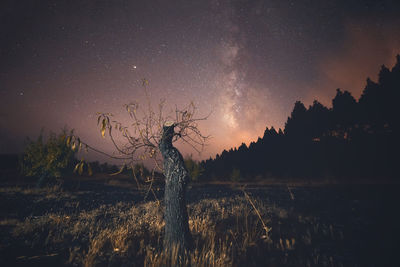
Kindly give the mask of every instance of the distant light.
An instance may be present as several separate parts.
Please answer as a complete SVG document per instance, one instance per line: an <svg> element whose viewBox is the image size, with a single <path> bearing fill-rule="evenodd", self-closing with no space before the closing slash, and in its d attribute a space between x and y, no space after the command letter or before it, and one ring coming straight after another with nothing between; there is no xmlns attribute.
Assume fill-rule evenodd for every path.
<svg viewBox="0 0 400 267"><path fill-rule="evenodd" d="M22 92L20 92L20 96L23 96L25 94Z"/></svg>
<svg viewBox="0 0 400 267"><path fill-rule="evenodd" d="M132 68L135 69L138 67L135 65L133 65Z"/></svg>

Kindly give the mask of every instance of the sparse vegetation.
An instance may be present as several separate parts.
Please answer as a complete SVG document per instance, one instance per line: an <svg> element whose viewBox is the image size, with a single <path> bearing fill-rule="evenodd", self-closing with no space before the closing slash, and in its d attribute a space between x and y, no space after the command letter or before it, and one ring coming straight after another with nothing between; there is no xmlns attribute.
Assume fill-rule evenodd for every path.
<svg viewBox="0 0 400 267"><path fill-rule="evenodd" d="M64 129L60 134L50 133L46 141L42 131L39 136L35 141L28 138L27 143L20 166L23 175L38 179L38 186L44 185L48 179L61 177L62 175L70 170L74 160L75 148L71 147L67 144L67 130Z"/></svg>

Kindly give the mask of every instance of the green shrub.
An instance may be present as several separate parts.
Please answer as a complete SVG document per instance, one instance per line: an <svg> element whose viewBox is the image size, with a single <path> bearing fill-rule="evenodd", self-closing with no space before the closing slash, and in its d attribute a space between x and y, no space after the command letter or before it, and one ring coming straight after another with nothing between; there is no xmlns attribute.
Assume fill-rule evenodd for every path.
<svg viewBox="0 0 400 267"><path fill-rule="evenodd" d="M22 174L26 176L38 178L38 185L42 186L45 181L54 178L62 177L74 163L74 156L75 152L74 149L67 145L67 131L65 129L59 134L51 133L45 142L42 131L36 141L27 138L27 143L21 163L21 168Z"/></svg>
<svg viewBox="0 0 400 267"><path fill-rule="evenodd" d="M185 166L189 173L192 182L193 181L198 181L198 179L204 171L204 170L200 164L191 158L193 157L191 156L188 157L184 159Z"/></svg>

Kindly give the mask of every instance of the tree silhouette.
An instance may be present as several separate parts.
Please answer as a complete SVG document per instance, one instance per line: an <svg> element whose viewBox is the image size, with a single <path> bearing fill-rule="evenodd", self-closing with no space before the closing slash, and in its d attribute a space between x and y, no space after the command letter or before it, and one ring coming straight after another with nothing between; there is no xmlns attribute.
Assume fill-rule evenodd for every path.
<svg viewBox="0 0 400 267"><path fill-rule="evenodd" d="M284 131L287 136L291 136L295 137L300 138L305 136L306 118L306 114L307 110L302 102L298 101L296 101L292 112L285 125Z"/></svg>
<svg viewBox="0 0 400 267"><path fill-rule="evenodd" d="M320 138L327 132L329 124L330 118L330 113L328 109L319 102L316 99L306 112L307 138L309 139L313 139Z"/></svg>
<svg viewBox="0 0 400 267"><path fill-rule="evenodd" d="M332 101L332 124L330 128L334 130L336 134L335 135L339 136L344 139L348 137L350 133L351 129L355 124L357 120L357 103L353 96L348 91L344 91L344 92L339 89L337 89L335 98Z"/></svg>
<svg viewBox="0 0 400 267"><path fill-rule="evenodd" d="M364 128L369 131L376 131L377 129L382 127L382 119L384 115L384 99L382 99L382 94L381 89L379 84L374 82L368 78L367 80L367 84L360 98L359 102L362 115L362 123L364 124Z"/></svg>
<svg viewBox="0 0 400 267"><path fill-rule="evenodd" d="M206 176L221 179L230 175L230 171L234 169L240 170L241 176L247 178L262 175L301 177L321 177L325 175L353 179L359 177L396 177L398 167L396 162L400 121L398 114L398 102L400 98L400 55L398 55L396 64L391 70L385 66L381 68L378 81L375 82L368 78L364 89L358 102L348 91L337 89L336 94L332 101L332 108L327 108L316 100L307 109L301 101L295 102L293 110L285 123L284 131L266 127L263 137L247 146L243 144L237 149L224 150L221 155L203 162Z"/></svg>

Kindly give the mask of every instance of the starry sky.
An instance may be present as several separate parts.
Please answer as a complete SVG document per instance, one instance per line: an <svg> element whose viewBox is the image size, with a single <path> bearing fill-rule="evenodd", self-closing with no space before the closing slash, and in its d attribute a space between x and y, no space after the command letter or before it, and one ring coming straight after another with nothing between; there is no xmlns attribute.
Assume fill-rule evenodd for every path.
<svg viewBox="0 0 400 267"><path fill-rule="evenodd" d="M97 122L96 112L111 112L123 122L128 122L122 106L134 100L144 101L144 94L141 79L147 78L151 101L156 105L164 97L169 108L183 106L194 100L200 117L211 113L209 119L199 125L202 132L212 137L199 159L207 158L226 149L256 140L267 127L283 128L296 100L301 100L308 106L315 98L329 107L338 87L349 91L358 99L368 76L375 80L381 65L393 66L396 54L400 53L400 1L356 0L301 0L297 1L275 0L253 1L237 0L133 1L123 0L105 1L29 0L15 1L7 0L0 3L0 153L22 152L24 137L36 137L42 129L58 132L63 127L74 128L76 134L89 143L106 151L112 151L110 145L101 137ZM184 154L194 153L184 146L180 148Z"/></svg>

